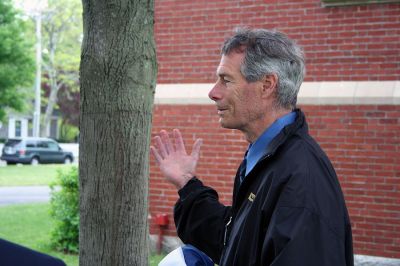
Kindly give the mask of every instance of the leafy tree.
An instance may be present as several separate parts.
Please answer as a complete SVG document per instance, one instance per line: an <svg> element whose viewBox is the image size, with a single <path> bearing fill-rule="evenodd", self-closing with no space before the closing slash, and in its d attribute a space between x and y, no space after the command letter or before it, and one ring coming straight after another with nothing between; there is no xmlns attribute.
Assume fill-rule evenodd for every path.
<svg viewBox="0 0 400 266"><path fill-rule="evenodd" d="M59 141L66 142L71 142L76 141L76 138L79 133L79 109L80 95L79 90L76 89L77 84L72 87L68 85L64 84L59 88L57 95L57 105L55 105L55 109L59 110L62 117L59 124ZM48 98L50 94L50 88L48 84L43 84L44 93L44 97Z"/></svg>
<svg viewBox="0 0 400 266"><path fill-rule="evenodd" d="M46 0L47 5L41 8L40 17L41 15L42 49L42 100L41 105L46 109L42 115L42 120L40 132L40 136L46 136L52 114L55 109L60 109L63 119L63 125L71 122L65 108L60 108L59 103L67 98L60 96L60 90L63 90L62 94L79 94L79 87L78 78L80 55L80 49L82 37L82 6L80 0ZM31 0L14 0L21 8L25 9L27 15L32 17L32 22L36 19L30 9L36 9ZM33 23L29 23L31 37L34 38L35 26ZM74 110L74 115L80 111Z"/></svg>
<svg viewBox="0 0 400 266"><path fill-rule="evenodd" d="M147 219L148 179L149 172L148 165L152 111L157 69L153 27L154 19L154 0L122 0L118 1L100 0L83 0L84 35L80 71L81 92L80 119L80 151L79 162L80 208L79 257L81 266L103 266L148 265L148 223Z"/></svg>
<svg viewBox="0 0 400 266"><path fill-rule="evenodd" d="M80 95L79 91L76 91L67 86L64 86L60 88L58 95L58 105L60 110L63 114L63 119L65 124L68 124L77 127L79 126L79 109Z"/></svg>
<svg viewBox="0 0 400 266"><path fill-rule="evenodd" d="M0 121L4 120L7 108L10 108L21 112L25 106L26 99L28 92L26 88L33 84L34 65L33 54L33 43L28 41L25 33L26 27L24 22L14 8L10 0L1 0L0 3Z"/></svg>
<svg viewBox="0 0 400 266"><path fill-rule="evenodd" d="M61 141L68 142L76 141L79 133L79 109L80 95L79 91L76 91L67 86L62 86L58 93L58 105L63 118L62 119L60 125L60 134L59 138Z"/></svg>
<svg viewBox="0 0 400 266"><path fill-rule="evenodd" d="M64 91L69 90L72 94L78 92L78 73L80 57L80 51L82 35L82 6L80 0L48 0L48 7L42 12L43 56L44 82L47 83L49 89L45 99L46 109L43 116L43 121L41 129L41 135L45 136L53 111L57 106L58 97L60 88L64 87Z"/></svg>

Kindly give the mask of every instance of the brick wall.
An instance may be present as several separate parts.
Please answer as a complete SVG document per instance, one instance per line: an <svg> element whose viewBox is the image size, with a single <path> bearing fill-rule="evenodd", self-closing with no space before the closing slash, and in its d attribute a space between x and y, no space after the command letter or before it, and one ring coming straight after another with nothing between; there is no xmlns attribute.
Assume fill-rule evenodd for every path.
<svg viewBox="0 0 400 266"><path fill-rule="evenodd" d="M311 134L317 139L332 161L340 179L350 213L353 229L355 249L355 253L392 257L399 257L400 253L400 159L400 106L307 106L305 109L310 118Z"/></svg>
<svg viewBox="0 0 400 266"><path fill-rule="evenodd" d="M307 59L307 74L306 81L359 80L399 80L400 44L400 4L377 4L353 6L323 8L318 0L269 1L261 0L244 1L226 0L209 1L205 0L192 1L180 0L157 0L155 10L155 28L159 69L158 83L215 82L215 67L219 61L219 49L223 41L231 31L233 27L241 25L254 27L275 28L284 32L299 42L305 48Z"/></svg>
<svg viewBox="0 0 400 266"><path fill-rule="evenodd" d="M212 83L215 79L215 70L219 60L219 47L234 25L245 25L255 27L276 28L285 32L304 47L307 59L307 82L327 81L400 81L400 4L384 4L323 8L320 1L243 1L221 0L213 1L157 0L155 14L157 51L159 66L158 83ZM307 105L302 107L307 116L311 132L331 159L339 176L352 219L355 253L400 258L400 105L388 105L370 104L366 105ZM203 138L202 156L198 166L198 176L208 185L216 187L223 203L230 203L234 176L247 145L240 132L220 128L214 106L187 104L183 100L180 105L157 104L154 109L153 126L153 136L162 129L180 128L187 143L191 145L195 138ZM177 195L175 188L163 179L151 157L150 200L150 212L153 216L159 213L171 214ZM167 228L167 234L176 235L173 223ZM151 222L151 233L158 233L157 227Z"/></svg>
<svg viewBox="0 0 400 266"><path fill-rule="evenodd" d="M400 257L400 113L400 106L301 106L306 114L310 129L310 134L315 137L332 161L341 183L352 220L355 249L355 253L392 257ZM220 128L214 106L185 105L187 106L162 105L156 106L154 111L153 136L163 129L171 130L175 128L181 128L186 143L190 146L196 138L202 138L204 142L202 148L201 159L198 166L198 176L207 184L217 189L223 203L230 203L234 176L247 145L240 132ZM154 215L158 213L172 213L172 209L177 197L176 189L163 179L154 163L151 159L150 202L150 212ZM171 224L168 229L168 234L175 235L175 227ZM157 228L153 225L152 232L156 234Z"/></svg>

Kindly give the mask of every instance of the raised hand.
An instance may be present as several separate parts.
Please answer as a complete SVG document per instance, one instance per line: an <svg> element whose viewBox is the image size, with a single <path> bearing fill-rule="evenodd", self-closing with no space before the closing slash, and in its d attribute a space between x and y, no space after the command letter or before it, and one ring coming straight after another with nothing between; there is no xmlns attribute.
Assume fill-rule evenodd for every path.
<svg viewBox="0 0 400 266"><path fill-rule="evenodd" d="M175 143L173 144L170 139L168 133L164 130L161 131L159 136L154 137L157 148L154 146L150 147L153 154L161 171L167 179L179 189L181 189L189 180L195 176L196 168L199 157L200 149L202 143L202 139L197 139L194 144L190 155L187 154L185 146L180 131L177 129L173 129L173 136Z"/></svg>

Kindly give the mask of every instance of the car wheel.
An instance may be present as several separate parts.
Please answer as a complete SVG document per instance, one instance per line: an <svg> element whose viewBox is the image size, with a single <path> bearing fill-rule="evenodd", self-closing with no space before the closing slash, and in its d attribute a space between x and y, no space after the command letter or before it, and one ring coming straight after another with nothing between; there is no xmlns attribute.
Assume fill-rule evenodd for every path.
<svg viewBox="0 0 400 266"><path fill-rule="evenodd" d="M72 159L69 157L65 157L64 162L64 164L71 164L72 163Z"/></svg>
<svg viewBox="0 0 400 266"><path fill-rule="evenodd" d="M38 165L39 163L39 159L37 157L33 157L30 162L31 165Z"/></svg>

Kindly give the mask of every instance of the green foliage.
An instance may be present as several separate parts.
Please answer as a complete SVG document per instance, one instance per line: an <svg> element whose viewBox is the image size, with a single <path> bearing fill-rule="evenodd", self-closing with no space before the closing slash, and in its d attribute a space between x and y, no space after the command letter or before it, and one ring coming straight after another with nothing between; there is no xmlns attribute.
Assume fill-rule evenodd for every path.
<svg viewBox="0 0 400 266"><path fill-rule="evenodd" d="M79 91L78 77L80 57L80 50L82 39L82 4L80 0L47 0L48 5L46 9L42 11L42 18L43 56L43 66L44 71L43 82L46 83L45 87L44 102L46 106L46 111L43 118L44 121L41 134L45 134L45 129L49 122L54 109L63 105L65 106L66 97L60 97L60 88L68 92L75 93ZM64 119L69 119L69 109L59 108Z"/></svg>
<svg viewBox="0 0 400 266"><path fill-rule="evenodd" d="M51 185L52 194L50 204L51 202L51 215L56 221L55 229L52 231L51 240L52 243L57 250L72 253L77 253L79 245L79 199L78 176L78 167L71 167L70 171L59 171L57 177L58 183ZM57 186L61 186L58 191Z"/></svg>
<svg viewBox="0 0 400 266"><path fill-rule="evenodd" d="M26 25L17 12L13 7L11 0L2 0L0 3L0 121L4 120L6 108L11 108L18 111L22 111L25 106L25 99L27 95L27 90L23 88L33 83L34 66L33 54L33 42L30 42L25 33L26 29Z"/></svg>
<svg viewBox="0 0 400 266"><path fill-rule="evenodd" d="M42 11L42 23L43 53L43 60L45 75L44 79L52 74L49 72L55 72L57 79L57 83L62 83L77 90L78 84L77 85L80 59L80 51L82 40L82 4L80 0L47 0L48 7Z"/></svg>
<svg viewBox="0 0 400 266"><path fill-rule="evenodd" d="M78 134L79 134L79 128L76 126L66 123L65 124L65 120L63 120L63 121L59 123L60 132L60 136L58 140L59 142L68 143L76 142Z"/></svg>

